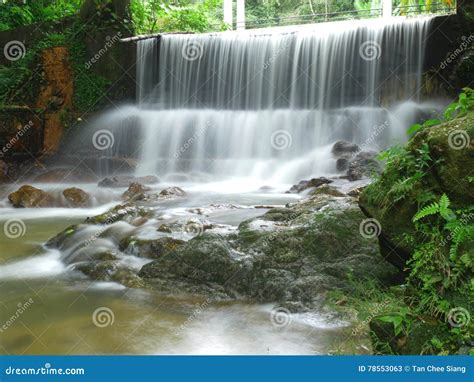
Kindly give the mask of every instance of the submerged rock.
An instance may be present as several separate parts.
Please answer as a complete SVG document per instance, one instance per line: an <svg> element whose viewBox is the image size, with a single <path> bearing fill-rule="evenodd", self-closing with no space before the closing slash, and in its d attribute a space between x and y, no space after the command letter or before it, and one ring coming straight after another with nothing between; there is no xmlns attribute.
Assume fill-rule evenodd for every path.
<svg viewBox="0 0 474 382"><path fill-rule="evenodd" d="M29 185L24 185L19 189L8 196L9 200L15 208L34 208L47 207L52 205L52 200L51 196L42 190Z"/></svg>
<svg viewBox="0 0 474 382"><path fill-rule="evenodd" d="M132 237L127 237L120 242L119 247L120 250L136 256L154 259L160 258L169 254L185 243L184 241L168 237L165 237L153 240L145 240Z"/></svg>
<svg viewBox="0 0 474 382"><path fill-rule="evenodd" d="M63 191L63 195L71 207L82 207L86 205L90 200L90 195L81 189L77 188L68 188Z"/></svg>
<svg viewBox="0 0 474 382"><path fill-rule="evenodd" d="M136 273L129 269L125 268L117 261L97 261L78 263L73 266L73 269L82 273L95 281L112 281L117 282L129 288L142 288L144 285L143 281Z"/></svg>
<svg viewBox="0 0 474 382"><path fill-rule="evenodd" d="M121 175L119 176L109 177L105 178L99 182L98 186L101 187L114 188L129 187L132 183L151 184L159 183L159 179L155 176L151 175L142 177L138 177Z"/></svg>

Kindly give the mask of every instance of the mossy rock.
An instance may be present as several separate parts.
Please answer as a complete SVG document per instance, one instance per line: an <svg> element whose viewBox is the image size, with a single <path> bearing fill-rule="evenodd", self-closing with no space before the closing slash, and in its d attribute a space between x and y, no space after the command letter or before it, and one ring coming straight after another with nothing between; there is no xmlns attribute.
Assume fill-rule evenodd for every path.
<svg viewBox="0 0 474 382"><path fill-rule="evenodd" d="M367 216L374 218L381 224L382 231L379 237L382 255L402 270L414 249L414 242L410 242L406 237L412 235L415 229L412 219L419 209L417 198L430 193L435 199L439 199L443 194L447 194L454 208L465 208L474 203L474 188L467 178L474 175L474 147L472 143L474 136L474 111L464 117L421 130L408 143L407 150L417 161L422 161L422 148L427 146L429 154L433 161L420 180L413 187L404 198L394 202L387 197L396 181L407 178L404 168L396 168L386 169L379 179L364 189L359 198L359 203L361 208Z"/></svg>
<svg viewBox="0 0 474 382"><path fill-rule="evenodd" d="M149 217L151 212L144 208L132 203L125 203L127 204L118 205L114 207L110 210L103 214L93 217L87 218L85 223L90 224L110 225L119 221L125 221L131 224L136 218L143 217Z"/></svg>
<svg viewBox="0 0 474 382"><path fill-rule="evenodd" d="M119 248L120 250L136 256L154 259L166 256L170 253L174 251L185 243L184 241L168 237L165 237L153 240L145 240L136 238L132 236L124 238L120 243Z"/></svg>

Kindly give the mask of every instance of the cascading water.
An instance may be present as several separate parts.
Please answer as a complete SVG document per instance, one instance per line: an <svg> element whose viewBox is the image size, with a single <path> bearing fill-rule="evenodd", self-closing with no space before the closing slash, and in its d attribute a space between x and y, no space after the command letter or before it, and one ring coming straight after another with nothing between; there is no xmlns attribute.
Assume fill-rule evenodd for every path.
<svg viewBox="0 0 474 382"><path fill-rule="evenodd" d="M331 155L331 144L341 139L360 144L365 148L379 150L397 141L406 140L405 129L426 111L434 109L433 105L420 103L421 76L424 58L424 45L431 18L334 22L309 26L258 31L232 32L199 35L187 34L162 35L160 39L141 40L138 44L138 107L128 109L126 115L138 119L142 132L143 142L138 169L139 175L208 174L220 179L231 176L255 178L259 180L290 183L311 176L336 173L336 161ZM120 125L120 116L116 115L114 125Z"/></svg>

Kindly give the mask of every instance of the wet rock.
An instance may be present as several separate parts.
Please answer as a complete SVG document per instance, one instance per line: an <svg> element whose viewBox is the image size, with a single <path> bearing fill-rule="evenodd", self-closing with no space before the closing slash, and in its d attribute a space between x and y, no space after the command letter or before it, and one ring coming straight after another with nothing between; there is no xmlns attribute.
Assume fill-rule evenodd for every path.
<svg viewBox="0 0 474 382"><path fill-rule="evenodd" d="M336 169L339 171L344 171L348 169L349 165L349 159L345 158L338 158L336 162Z"/></svg>
<svg viewBox="0 0 474 382"><path fill-rule="evenodd" d="M310 193L312 194L310 195L315 195L324 194L336 197L343 197L347 196L347 195L341 192L336 188L330 186L326 184L318 187Z"/></svg>
<svg viewBox="0 0 474 382"><path fill-rule="evenodd" d="M127 237L120 242L119 246L120 250L136 256L155 259L160 258L169 254L185 243L184 241L168 237L165 237L154 240L145 240L132 237Z"/></svg>
<svg viewBox="0 0 474 382"><path fill-rule="evenodd" d="M162 224L158 227L157 231L167 233L172 233L173 231L173 227L169 224L164 224L166 223Z"/></svg>
<svg viewBox="0 0 474 382"><path fill-rule="evenodd" d="M324 184L328 184L332 182L333 181L323 177L319 177L321 178L315 178L308 180L304 180L300 181L297 185L293 185L287 193L300 193L310 188L315 188L320 186Z"/></svg>
<svg viewBox="0 0 474 382"><path fill-rule="evenodd" d="M118 261L94 261L90 262L86 262L78 263L73 266L73 269L78 271L84 274L93 280L98 281L109 281L113 273L117 271L118 267Z"/></svg>
<svg viewBox="0 0 474 382"><path fill-rule="evenodd" d="M63 191L63 195L71 207L84 207L90 200L90 195L81 189L77 188L68 188Z"/></svg>
<svg viewBox="0 0 474 382"><path fill-rule="evenodd" d="M359 152L360 150L359 146L353 143L345 141L338 141L333 145L332 150L332 154L337 157L345 157L350 156L355 153Z"/></svg>
<svg viewBox="0 0 474 382"><path fill-rule="evenodd" d="M90 224L96 224L109 225L115 223L119 221L125 221L131 224L135 219L143 217L148 217L152 215L151 211L145 208L136 205L132 203L126 203L124 204L115 206L115 207L103 214L93 217L87 218L85 223Z"/></svg>
<svg viewBox="0 0 474 382"><path fill-rule="evenodd" d="M143 288L145 285L143 281L136 273L129 269L118 269L110 275L110 280L121 284L129 288Z"/></svg>
<svg viewBox="0 0 474 382"><path fill-rule="evenodd" d="M73 238L74 234L78 231L79 227L79 225L71 225L61 232L46 242L46 247L52 248L56 248L61 249L66 247L73 243L70 241L74 239Z"/></svg>
<svg viewBox="0 0 474 382"><path fill-rule="evenodd" d="M51 196L42 190L29 185L25 185L16 191L12 193L8 196L9 201L17 208L34 208L47 207L52 205L52 200Z"/></svg>
<svg viewBox="0 0 474 382"><path fill-rule="evenodd" d="M376 174L381 173L382 169L380 163L376 160L377 153L375 152L361 151L363 152L359 152L349 164L349 168L347 172L347 178L352 181L358 180L366 177L370 177Z"/></svg>
<svg viewBox="0 0 474 382"><path fill-rule="evenodd" d="M185 191L178 187L169 187L165 189L164 189L159 193L159 197L162 198L167 198L182 197L186 195Z"/></svg>
<svg viewBox="0 0 474 382"><path fill-rule="evenodd" d="M145 199L145 193L151 190L150 189L150 188L143 185L143 184L136 182L132 182L134 183L131 183L127 191L124 192L122 196L124 200L141 200Z"/></svg>
<svg viewBox="0 0 474 382"><path fill-rule="evenodd" d="M164 279L177 278L189 280L200 283L211 283L223 286L227 285L229 289L239 283L240 278L236 276L236 280L231 280L242 268L242 264L233 254L232 249L229 243L217 235L209 234L204 234L189 241L184 245L179 246L167 256L161 258L145 265L139 273L139 276L145 279L166 278Z"/></svg>
<svg viewBox="0 0 474 382"><path fill-rule="evenodd" d="M75 264L73 269L82 273L95 281L113 281L121 284L129 288L142 288L144 284L141 278L134 272L130 269L126 269L117 261L95 261L91 262L86 262Z"/></svg>
<svg viewBox="0 0 474 382"><path fill-rule="evenodd" d="M132 183L151 184L159 183L159 179L155 176L151 175L149 176L139 177L120 175L122 176L107 177L100 181L98 185L99 187L116 188L125 187L129 187Z"/></svg>

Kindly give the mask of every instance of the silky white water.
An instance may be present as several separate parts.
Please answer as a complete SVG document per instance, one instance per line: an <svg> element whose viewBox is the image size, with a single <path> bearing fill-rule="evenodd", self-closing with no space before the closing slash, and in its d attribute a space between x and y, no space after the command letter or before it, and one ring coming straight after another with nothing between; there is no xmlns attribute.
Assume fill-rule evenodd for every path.
<svg viewBox="0 0 474 382"><path fill-rule="evenodd" d="M331 146L340 139L360 144L362 149L379 151L389 145L406 139L406 128L439 107L435 102L421 101L420 93L425 44L431 18L411 19L384 19L327 23L310 26L279 28L265 30L194 35L190 34L163 35L160 39L139 40L137 50L138 104L103 116L97 126L113 126L118 136L130 119L141 140L134 152L139 158L137 173L141 175L156 174L164 178L181 174L193 178L224 180L233 177L244 177L276 183L288 183L312 176L337 174L335 159L331 153ZM123 151L130 139L121 137Z"/></svg>

